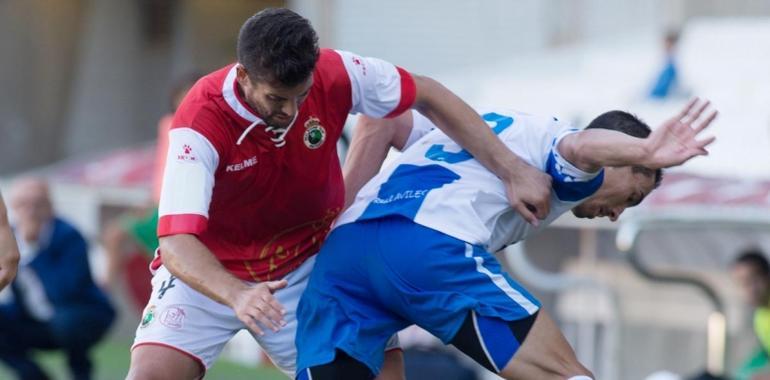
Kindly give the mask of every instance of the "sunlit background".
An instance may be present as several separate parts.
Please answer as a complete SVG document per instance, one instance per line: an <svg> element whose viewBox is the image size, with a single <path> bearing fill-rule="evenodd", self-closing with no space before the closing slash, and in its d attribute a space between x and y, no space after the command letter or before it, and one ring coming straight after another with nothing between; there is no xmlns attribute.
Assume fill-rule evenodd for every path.
<svg viewBox="0 0 770 380"><path fill-rule="evenodd" d="M108 219L149 202L157 121L170 110L169 93L178 79L191 73L207 73L234 61L236 35L244 19L268 6L288 7L311 19L323 45L387 60L414 72L432 76L475 106L499 106L566 119L581 127L604 110L630 110L654 127L683 106L692 95L710 99L721 114L708 133L718 137L709 154L667 174L662 187L637 210L624 214L619 223L561 218L551 229L500 255L515 276L534 292L554 315L581 359L601 379L686 378L708 370L732 376L758 344L752 330L752 310L740 299L729 275L730 262L745 246L770 248L770 1L753 0L382 0L282 0L0 0L0 183L4 192L17 176L42 175L51 181L56 211L79 227L90 241L92 270L99 281L116 283L109 294L121 313L108 338L95 350L97 379L122 379L128 367L128 349L141 313L131 301L137 279L127 268L125 278L105 280L100 236ZM237 338L226 350L223 359L207 379L283 378L270 368L247 336ZM50 373L66 379L63 359L56 354L40 353ZM659 83L670 61L676 68L675 82ZM674 49L664 49L666 35L679 34ZM11 376L0 367L0 378Z"/></svg>

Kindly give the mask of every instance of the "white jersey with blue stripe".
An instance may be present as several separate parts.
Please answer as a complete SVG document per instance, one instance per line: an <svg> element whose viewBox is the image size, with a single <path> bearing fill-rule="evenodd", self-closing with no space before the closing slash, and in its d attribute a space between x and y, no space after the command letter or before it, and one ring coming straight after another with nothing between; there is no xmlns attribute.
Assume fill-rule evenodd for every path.
<svg viewBox="0 0 770 380"><path fill-rule="evenodd" d="M552 117L541 117L513 111L482 112L482 117L509 149L529 164L549 174L553 179L549 216L536 227L531 226L510 206L503 182L441 131L436 129L428 133L411 146L389 166L367 183L358 194L353 204L338 218L337 225L358 221L398 215L411 219L416 223L494 252L525 238L530 234L544 227L594 193L601 185L604 172L588 173L577 168L558 154L557 146L561 138L578 130ZM425 131L435 127L428 119L414 111L414 129Z"/></svg>

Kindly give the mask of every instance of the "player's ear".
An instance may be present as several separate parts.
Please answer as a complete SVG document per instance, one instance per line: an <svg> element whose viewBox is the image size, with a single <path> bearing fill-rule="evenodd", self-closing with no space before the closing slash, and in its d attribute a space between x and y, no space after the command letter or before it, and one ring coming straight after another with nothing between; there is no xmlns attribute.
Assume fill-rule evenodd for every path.
<svg viewBox="0 0 770 380"><path fill-rule="evenodd" d="M241 64L237 64L236 71L236 78L241 86L244 86L250 84L250 81L248 73L246 69Z"/></svg>

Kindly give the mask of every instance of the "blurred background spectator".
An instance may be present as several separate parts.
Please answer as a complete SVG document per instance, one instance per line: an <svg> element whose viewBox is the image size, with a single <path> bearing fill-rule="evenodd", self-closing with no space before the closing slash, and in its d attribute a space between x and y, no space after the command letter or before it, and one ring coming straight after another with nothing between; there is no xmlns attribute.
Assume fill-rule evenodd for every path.
<svg viewBox="0 0 770 380"><path fill-rule="evenodd" d="M151 292L149 264L158 246L157 228L158 220L158 209L163 173L165 165L168 145L168 133L176 110L187 92L201 75L192 72L178 79L169 95L169 112L163 115L158 122L155 155L152 176L151 203L143 207L134 208L108 222L102 234L102 242L104 247L106 271L102 278L102 286L107 289L114 289L116 281L125 280L126 287L136 309L140 314Z"/></svg>
<svg viewBox="0 0 770 380"><path fill-rule="evenodd" d="M39 179L22 179L15 183L10 196L10 206L16 216L15 231L21 257L19 273L0 303L0 360L12 368L21 379L47 379L47 376L31 356L31 350L61 350L66 353L68 365L73 379L83 380L91 378L92 365L88 351L102 338L114 319L115 313L107 298L93 282L89 266L87 245L82 235L70 224L55 216L49 196L47 183Z"/></svg>
<svg viewBox="0 0 770 380"><path fill-rule="evenodd" d="M678 65L676 61L676 51L679 38L679 32L672 30L667 32L663 39L664 61L663 66L650 92L649 97L656 99L661 99L675 95L686 96L683 91L679 82Z"/></svg>
<svg viewBox="0 0 770 380"><path fill-rule="evenodd" d="M751 380L770 379L770 264L762 251L758 249L749 249L742 252L734 261L732 267L732 275L741 292L743 298L753 310L753 327L759 344L754 353L746 359L736 373L735 380Z"/></svg>

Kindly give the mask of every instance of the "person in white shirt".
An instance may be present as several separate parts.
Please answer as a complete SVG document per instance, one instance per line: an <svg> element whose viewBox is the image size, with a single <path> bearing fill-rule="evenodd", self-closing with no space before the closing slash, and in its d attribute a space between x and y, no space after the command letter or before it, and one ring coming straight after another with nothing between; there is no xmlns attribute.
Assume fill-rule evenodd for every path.
<svg viewBox="0 0 770 380"><path fill-rule="evenodd" d="M382 366L383 348L391 334L415 323L448 344L452 344L491 371L507 379L592 379L592 373L580 364L558 328L534 297L502 271L492 253L526 238L569 210L579 218L607 217L615 221L626 208L639 204L660 182L663 168L671 167L708 153L706 148L715 139L698 137L714 119L717 112L703 113L710 103L694 101L654 131L633 115L620 111L605 112L581 130L553 118L503 110L481 113L483 118L511 151L553 179L549 215L538 225L528 223L508 205L504 183L439 130L432 130L431 122L415 113L387 121L364 120L363 123L380 123L401 135L427 133L362 188L350 207L340 216L317 258L316 265L298 308L298 379L373 378Z"/></svg>

